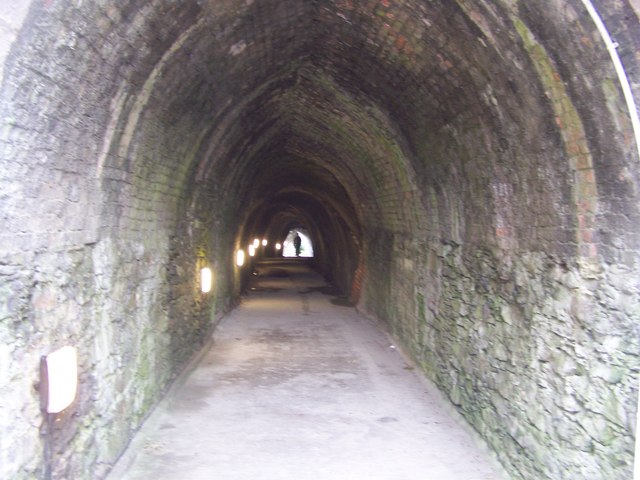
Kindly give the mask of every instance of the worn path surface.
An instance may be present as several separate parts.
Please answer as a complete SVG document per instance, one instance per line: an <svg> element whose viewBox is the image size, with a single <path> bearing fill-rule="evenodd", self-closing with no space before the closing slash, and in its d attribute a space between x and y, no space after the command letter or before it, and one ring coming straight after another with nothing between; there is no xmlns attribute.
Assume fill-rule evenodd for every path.
<svg viewBox="0 0 640 480"><path fill-rule="evenodd" d="M438 393L411 367L381 330L353 309L342 305L319 276L297 261L271 261L260 264L252 288L239 307L222 321L209 348L188 375L181 379L153 413L111 473L110 480L276 480L283 479L308 480L506 480L490 456L450 412Z"/></svg>

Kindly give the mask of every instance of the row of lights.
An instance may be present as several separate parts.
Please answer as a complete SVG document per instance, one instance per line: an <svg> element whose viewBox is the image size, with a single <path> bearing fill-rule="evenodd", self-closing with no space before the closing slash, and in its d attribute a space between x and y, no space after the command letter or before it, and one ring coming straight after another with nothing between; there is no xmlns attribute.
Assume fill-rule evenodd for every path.
<svg viewBox="0 0 640 480"><path fill-rule="evenodd" d="M202 293L207 293L211 291L213 279L211 270L208 266L201 269L200 285ZM264 248L268 245L268 241L265 239L261 240L255 239L248 247L248 253L250 257L255 256L257 249L261 244ZM245 262L245 254L244 250L240 249L236 253L236 265L241 268ZM282 247L281 243L276 243L275 247L278 252Z"/></svg>
<svg viewBox="0 0 640 480"><path fill-rule="evenodd" d="M264 247L268 246L268 242L266 239L260 240L256 238L248 247L248 255L251 257L255 256L256 252L260 245ZM245 254L244 250L240 249L236 253L236 265L241 268L245 262ZM276 243L275 248L279 251L282 247L281 243Z"/></svg>

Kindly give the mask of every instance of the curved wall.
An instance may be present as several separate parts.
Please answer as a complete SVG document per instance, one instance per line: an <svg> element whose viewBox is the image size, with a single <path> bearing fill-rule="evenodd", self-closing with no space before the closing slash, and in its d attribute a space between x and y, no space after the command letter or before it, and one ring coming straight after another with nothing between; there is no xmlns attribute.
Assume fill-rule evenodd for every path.
<svg viewBox="0 0 640 480"><path fill-rule="evenodd" d="M0 477L33 478L42 468L42 422L36 390L39 356L67 343L79 348L81 378L76 414L57 427L54 478L102 478L170 380L199 348L222 315L235 305L247 271L234 266L234 251L256 235L281 233L297 221L313 234L317 265L361 310L381 319L518 478L618 479L631 476L637 398L640 230L637 139L620 83L603 40L582 1L505 0L316 2L286 0L61 2L19 2L0 10L2 49L0 219L0 390L6 402L0 413ZM638 97L640 29L632 2L595 2ZM206 296L199 293L198 270L207 264L214 269L214 290Z"/></svg>

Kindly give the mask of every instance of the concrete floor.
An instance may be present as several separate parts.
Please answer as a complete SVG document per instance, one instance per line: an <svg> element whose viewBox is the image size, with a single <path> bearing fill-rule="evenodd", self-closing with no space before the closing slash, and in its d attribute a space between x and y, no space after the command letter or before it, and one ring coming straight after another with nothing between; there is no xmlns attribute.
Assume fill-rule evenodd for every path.
<svg viewBox="0 0 640 480"><path fill-rule="evenodd" d="M501 480L507 478L488 452L452 412L436 390L410 366L389 338L374 323L358 314L354 309L340 304L320 276L308 270L302 261L270 261L260 265L252 287L240 306L222 321L210 345L154 411L111 473L109 480L203 480L207 479L262 480L294 479L299 480L396 480L418 479L441 480Z"/></svg>

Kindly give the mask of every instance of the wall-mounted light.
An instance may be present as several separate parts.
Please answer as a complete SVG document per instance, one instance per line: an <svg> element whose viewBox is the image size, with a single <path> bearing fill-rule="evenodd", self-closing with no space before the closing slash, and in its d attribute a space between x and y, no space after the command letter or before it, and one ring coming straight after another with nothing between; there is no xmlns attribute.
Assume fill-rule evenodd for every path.
<svg viewBox="0 0 640 480"><path fill-rule="evenodd" d="M55 422L71 412L70 408L76 399L78 387L78 379L77 352L75 348L70 346L66 346L40 358L40 382L39 386L41 406L46 420L46 427L44 435L44 480L52 480L52 474L53 456L55 451L52 444L54 439L52 434Z"/></svg>
<svg viewBox="0 0 640 480"><path fill-rule="evenodd" d="M43 409L46 413L53 414L60 413L71 405L76 398L78 381L77 354L76 349L69 346L65 346L53 352L46 356L41 356L41 379L40 386L41 404Z"/></svg>
<svg viewBox="0 0 640 480"><path fill-rule="evenodd" d="M236 253L236 264L238 267L242 267L244 265L245 259L245 252L242 250L238 250Z"/></svg>
<svg viewBox="0 0 640 480"><path fill-rule="evenodd" d="M211 291L212 285L212 272L210 268L206 267L201 269L201 289L202 293L207 293Z"/></svg>
<svg viewBox="0 0 640 480"><path fill-rule="evenodd" d="M248 250L249 256L253 257L255 254L256 248L252 243L250 246L249 244Z"/></svg>
<svg viewBox="0 0 640 480"><path fill-rule="evenodd" d="M282 246L280 243L276 243L275 247L277 251L281 250Z"/></svg>
<svg viewBox="0 0 640 480"><path fill-rule="evenodd" d="M253 243L253 247L257 249L260 244L260 240L256 238L257 239L254 239Z"/></svg>
<svg viewBox="0 0 640 480"><path fill-rule="evenodd" d="M263 239L262 242L262 246L266 246L265 247L268 245L268 241L265 239Z"/></svg>

